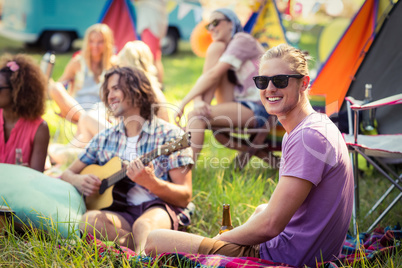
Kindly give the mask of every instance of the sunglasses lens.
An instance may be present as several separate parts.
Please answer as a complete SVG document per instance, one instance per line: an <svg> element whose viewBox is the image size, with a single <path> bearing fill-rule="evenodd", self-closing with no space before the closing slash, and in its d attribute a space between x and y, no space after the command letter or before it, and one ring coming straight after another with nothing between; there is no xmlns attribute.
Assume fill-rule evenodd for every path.
<svg viewBox="0 0 402 268"><path fill-rule="evenodd" d="M288 80L289 78L287 76L279 75L277 76L272 77L272 82L276 88L286 88L288 85Z"/></svg>
<svg viewBox="0 0 402 268"><path fill-rule="evenodd" d="M221 23L219 22L223 20L221 19L216 19L206 25L205 27L208 31L211 25L212 26L213 26L214 29L216 27Z"/></svg>
<svg viewBox="0 0 402 268"><path fill-rule="evenodd" d="M254 78L255 84L257 88L262 90L267 88L268 84L268 78L263 76L258 76Z"/></svg>

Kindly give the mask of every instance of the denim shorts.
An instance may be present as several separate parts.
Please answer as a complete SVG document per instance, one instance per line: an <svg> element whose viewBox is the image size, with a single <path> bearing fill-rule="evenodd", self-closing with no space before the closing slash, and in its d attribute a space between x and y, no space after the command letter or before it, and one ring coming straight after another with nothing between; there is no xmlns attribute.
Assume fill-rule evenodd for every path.
<svg viewBox="0 0 402 268"><path fill-rule="evenodd" d="M239 101L239 103L253 111L255 119L256 119L256 124L255 128L258 128L263 127L267 120L268 122L269 115L266 110L264 106L260 103L257 103L249 101Z"/></svg>

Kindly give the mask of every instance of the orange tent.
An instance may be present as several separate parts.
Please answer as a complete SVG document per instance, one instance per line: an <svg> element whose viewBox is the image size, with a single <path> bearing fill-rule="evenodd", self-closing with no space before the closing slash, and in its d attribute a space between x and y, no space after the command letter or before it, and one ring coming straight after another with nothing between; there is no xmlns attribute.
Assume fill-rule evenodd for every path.
<svg viewBox="0 0 402 268"><path fill-rule="evenodd" d="M377 14L379 0L366 0L346 31L319 72L311 87L311 94L319 94L326 95L326 110L328 115L339 111L350 85L354 78L354 76L362 61L366 52L367 52L373 41L376 28Z"/></svg>

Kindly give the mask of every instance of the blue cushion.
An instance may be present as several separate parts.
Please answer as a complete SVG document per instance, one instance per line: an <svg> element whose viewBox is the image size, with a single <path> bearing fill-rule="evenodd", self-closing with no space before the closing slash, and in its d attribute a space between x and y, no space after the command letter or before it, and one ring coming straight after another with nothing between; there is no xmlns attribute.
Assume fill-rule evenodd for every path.
<svg viewBox="0 0 402 268"><path fill-rule="evenodd" d="M59 179L50 177L33 169L21 166L6 164L0 164L0 205L4 205L9 207L15 212L17 220L21 221L29 226L30 222L37 228L43 228L49 231L58 230L63 237L67 237L72 234L79 234L78 223L86 209L83 199L75 187L68 183Z"/></svg>

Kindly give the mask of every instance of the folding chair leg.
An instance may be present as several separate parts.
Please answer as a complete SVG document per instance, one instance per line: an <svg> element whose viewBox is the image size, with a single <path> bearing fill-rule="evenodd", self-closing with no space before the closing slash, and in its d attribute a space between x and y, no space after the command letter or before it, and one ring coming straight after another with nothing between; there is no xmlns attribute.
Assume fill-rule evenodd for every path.
<svg viewBox="0 0 402 268"><path fill-rule="evenodd" d="M402 196L402 191L393 201L383 212L373 223L367 230L366 232L369 232L376 227L379 222L384 218L396 203L400 200Z"/></svg>
<svg viewBox="0 0 402 268"><path fill-rule="evenodd" d="M393 183L375 204L365 216L366 219L372 212L374 212L377 208L383 201L392 191L395 187L395 186ZM376 160L379 162L383 169L384 169L394 176L396 178L397 178L395 182L398 184L402 178L402 174L398 176L399 175L395 172L379 159Z"/></svg>
<svg viewBox="0 0 402 268"><path fill-rule="evenodd" d="M375 204L365 216L365 218L366 218L374 212L377 208L383 201L392 191L395 187L395 185L391 185L388 189ZM397 179L396 181L398 184L399 180L399 179Z"/></svg>
<svg viewBox="0 0 402 268"><path fill-rule="evenodd" d="M379 199L369 212L368 215L372 213L378 206L388 195L396 186L401 192L373 223L368 229L367 232L370 232L388 213L397 202L401 199L402 195L402 188L399 184L399 180L401 179L402 175L398 177L398 175L391 170L391 169L378 159L377 160L384 168L381 167L374 161L369 157L363 153L360 149L355 147L355 151L354 153L356 158L354 158L357 164L357 152L361 155L372 165L385 177L392 183L391 187L387 190L385 194ZM398 178L394 181L391 176L386 173L384 169L385 169L392 174ZM354 218L354 231L355 233L356 223ZM357 165L352 168L357 169ZM355 179L356 181L356 176Z"/></svg>
<svg viewBox="0 0 402 268"><path fill-rule="evenodd" d="M353 235L357 236L357 219L359 212L359 189L358 184L359 186L358 169L357 154L354 150L354 152L350 153L350 157L352 160L352 167L354 174L354 189L353 206L352 217L353 231Z"/></svg>
<svg viewBox="0 0 402 268"><path fill-rule="evenodd" d="M359 148L355 148L355 150L359 153L371 164L384 176L396 187L402 192L402 186L401 186L388 175L382 168L369 157L364 154Z"/></svg>

